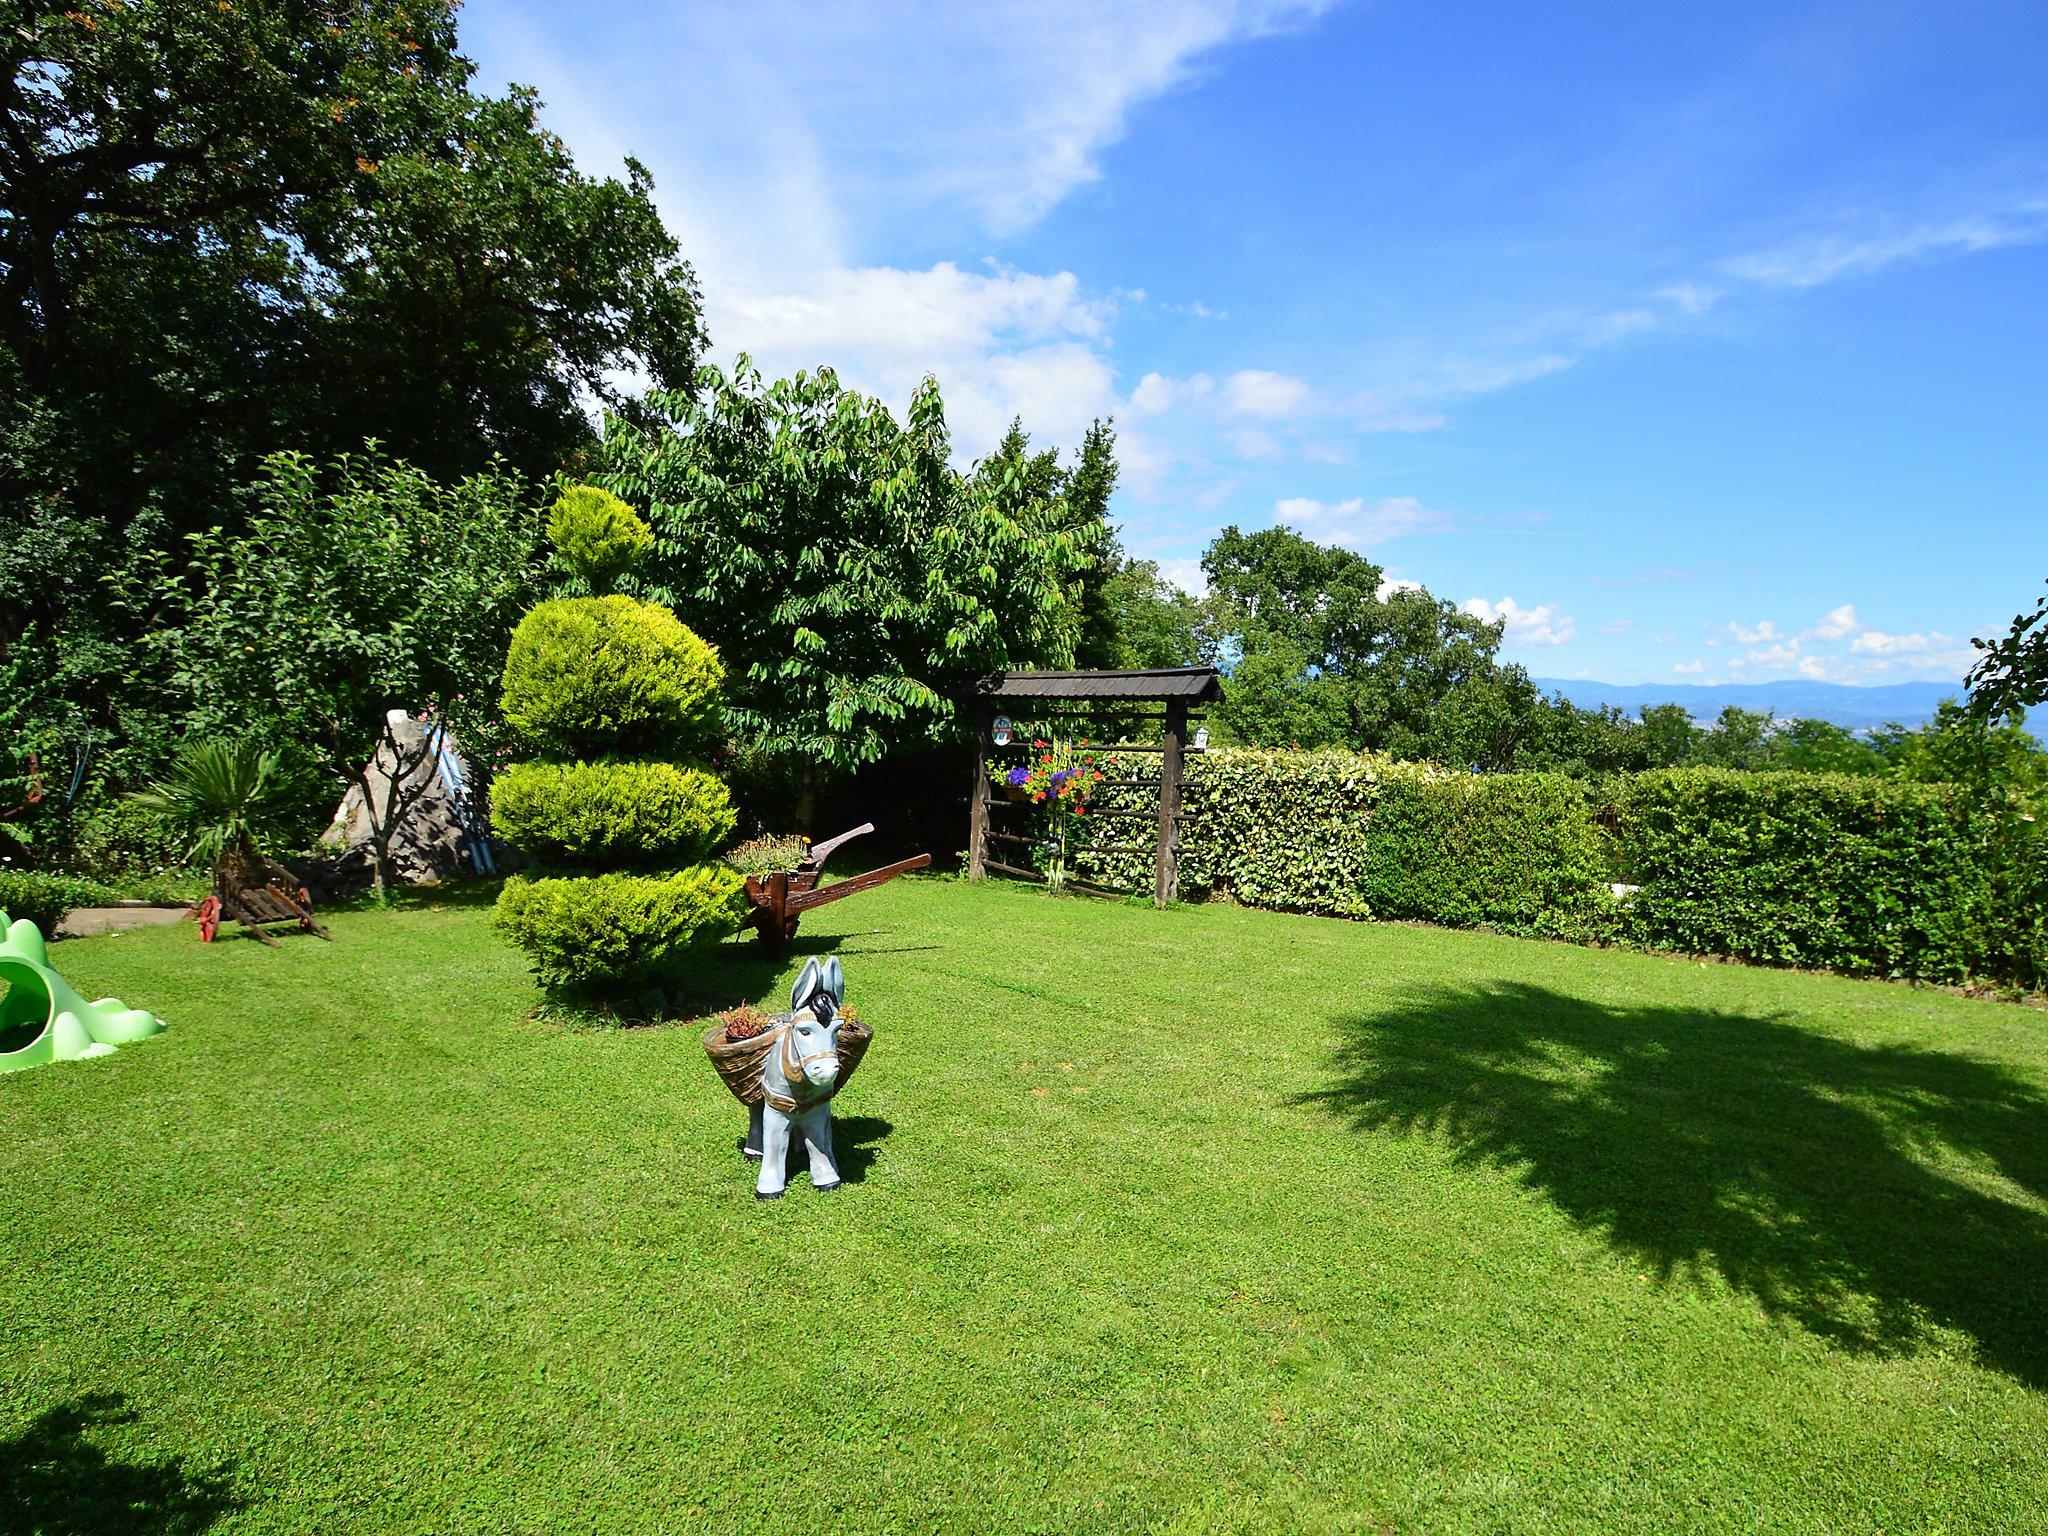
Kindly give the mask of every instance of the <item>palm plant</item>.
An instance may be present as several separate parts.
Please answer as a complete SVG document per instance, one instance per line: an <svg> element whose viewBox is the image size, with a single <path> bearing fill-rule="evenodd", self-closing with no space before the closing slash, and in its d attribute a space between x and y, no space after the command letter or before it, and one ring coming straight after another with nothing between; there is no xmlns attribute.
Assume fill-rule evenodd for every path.
<svg viewBox="0 0 2048 1536"><path fill-rule="evenodd" d="M193 841L188 856L196 862L216 863L229 853L259 854L260 843L276 833L281 812L279 758L274 752L263 751L248 741L198 740L183 751L165 778L126 797Z"/></svg>

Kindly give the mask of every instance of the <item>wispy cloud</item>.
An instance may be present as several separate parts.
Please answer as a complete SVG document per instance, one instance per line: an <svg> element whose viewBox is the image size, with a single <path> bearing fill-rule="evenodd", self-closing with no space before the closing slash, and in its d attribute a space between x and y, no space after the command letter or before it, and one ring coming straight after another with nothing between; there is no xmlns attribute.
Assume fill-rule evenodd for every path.
<svg viewBox="0 0 2048 1536"><path fill-rule="evenodd" d="M1448 530L1456 525L1454 514L1425 506L1415 497L1384 497L1369 502L1360 496L1329 503L1306 497L1287 497L1274 504L1275 521L1294 527L1318 541L1366 551L1410 534Z"/></svg>
<svg viewBox="0 0 2048 1536"><path fill-rule="evenodd" d="M2024 198L2002 207L1891 228L1837 230L1793 240L1771 248L1734 257L1720 264L1728 277L1770 288L1808 289L1846 278L1873 274L1889 268L1958 257L2011 246L2048 242L2048 198Z"/></svg>

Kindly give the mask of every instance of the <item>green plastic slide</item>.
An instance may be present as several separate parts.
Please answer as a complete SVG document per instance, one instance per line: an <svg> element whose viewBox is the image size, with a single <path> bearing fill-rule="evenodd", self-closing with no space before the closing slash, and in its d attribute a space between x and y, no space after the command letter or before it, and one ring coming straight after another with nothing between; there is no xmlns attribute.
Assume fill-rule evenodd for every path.
<svg viewBox="0 0 2048 1536"><path fill-rule="evenodd" d="M110 1054L115 1048L162 1032L165 1022L144 1011L129 1008L117 998L87 1002L49 967L44 938L34 923L26 919L12 921L0 910L0 996L0 1072L52 1062L85 1059ZM8 1042L26 1038L26 1042L7 1050Z"/></svg>

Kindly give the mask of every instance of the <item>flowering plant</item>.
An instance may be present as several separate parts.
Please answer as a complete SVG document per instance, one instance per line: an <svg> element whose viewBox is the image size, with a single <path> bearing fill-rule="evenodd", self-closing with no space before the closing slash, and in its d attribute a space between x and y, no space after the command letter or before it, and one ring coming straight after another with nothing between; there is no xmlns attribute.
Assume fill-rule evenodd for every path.
<svg viewBox="0 0 2048 1536"><path fill-rule="evenodd" d="M1085 814L1095 786L1103 777L1086 740L1072 743L1038 740L1033 742L1035 756L1031 762L1013 767L1001 776L1001 783L1022 791L1035 803L1050 803L1056 809L1065 809L1076 815Z"/></svg>

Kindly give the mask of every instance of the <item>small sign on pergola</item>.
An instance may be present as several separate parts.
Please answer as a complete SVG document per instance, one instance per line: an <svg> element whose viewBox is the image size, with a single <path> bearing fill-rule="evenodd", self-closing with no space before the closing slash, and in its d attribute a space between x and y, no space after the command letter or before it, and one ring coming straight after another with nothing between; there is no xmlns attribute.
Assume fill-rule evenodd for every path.
<svg viewBox="0 0 2048 1536"><path fill-rule="evenodd" d="M1155 720L1161 725L1157 741L1096 740L1102 754L1123 758L1157 756L1159 764L1156 822L1148 813L1123 813L1129 819L1156 827L1150 840L1104 845L1101 851L1152 853L1155 904L1162 906L1178 898L1179 829L1184 818L1183 781L1190 726L1205 706L1222 699L1221 677L1213 667L1110 671L1012 671L984 675L962 691L976 736L975 774L970 804L969 879L980 880L991 870L1030 879L1042 878L1037 871L994 857L990 844L1029 843L1030 839L991 827L991 754L1028 745L1033 733L1019 728L1015 716L1083 723L1124 733ZM1150 780L1121 780L1125 788L1149 785Z"/></svg>

